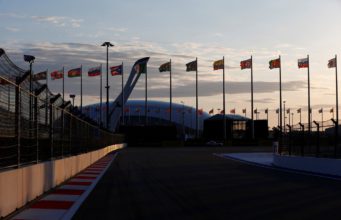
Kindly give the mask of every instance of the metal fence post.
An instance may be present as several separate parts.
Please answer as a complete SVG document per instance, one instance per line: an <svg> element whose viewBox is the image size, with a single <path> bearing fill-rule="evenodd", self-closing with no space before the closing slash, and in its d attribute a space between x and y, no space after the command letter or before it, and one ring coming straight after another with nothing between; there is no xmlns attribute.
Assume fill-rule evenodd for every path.
<svg viewBox="0 0 341 220"><path fill-rule="evenodd" d="M17 166L20 167L21 159L21 150L20 152L21 144L21 135L20 131L21 123L21 103L20 98L21 100L21 94L20 87L18 86L16 86L15 91L15 126L15 131L17 138Z"/></svg>
<svg viewBox="0 0 341 220"><path fill-rule="evenodd" d="M54 114L53 107L51 103L49 103L50 113L50 127L49 131L50 147L50 157L51 161L54 155L53 148L53 137L54 139L53 130L53 125L54 121L53 123Z"/></svg>
<svg viewBox="0 0 341 220"><path fill-rule="evenodd" d="M288 123L287 126L289 130L289 144L288 151L289 155L291 155L292 147L292 128Z"/></svg>
<svg viewBox="0 0 341 220"><path fill-rule="evenodd" d="M320 151L320 126L318 122L314 121L313 122L317 127L317 136L316 149L315 156L318 157L319 157Z"/></svg>
<svg viewBox="0 0 341 220"><path fill-rule="evenodd" d="M38 100L37 96L34 96L34 121L36 130L35 134L36 144L36 163L38 163L39 159L39 141L38 134L39 136L38 127Z"/></svg>
<svg viewBox="0 0 341 220"><path fill-rule="evenodd" d="M301 139L302 137L301 146L301 155L304 156L304 150L305 140L304 125L300 122L299 124L301 128L301 134L302 132Z"/></svg>

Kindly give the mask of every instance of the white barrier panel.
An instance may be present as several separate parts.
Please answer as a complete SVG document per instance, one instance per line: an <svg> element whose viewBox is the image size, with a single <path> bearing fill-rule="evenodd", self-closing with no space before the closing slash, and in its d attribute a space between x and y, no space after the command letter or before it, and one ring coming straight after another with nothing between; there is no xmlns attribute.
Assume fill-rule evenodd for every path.
<svg viewBox="0 0 341 220"><path fill-rule="evenodd" d="M22 207L45 192L59 185L109 153L115 150L125 147L125 144L119 144L115 145L112 145L96 151L86 153L79 155L51 161L49 161L29 166L11 170L0 172L0 218L6 216L17 209Z"/></svg>
<svg viewBox="0 0 341 220"><path fill-rule="evenodd" d="M274 159L273 164L279 167L283 167L285 168L298 170L310 172L320 174L324 174L328 175L339 176L341 177L341 160L339 159L309 157L291 156L274 154Z"/></svg>

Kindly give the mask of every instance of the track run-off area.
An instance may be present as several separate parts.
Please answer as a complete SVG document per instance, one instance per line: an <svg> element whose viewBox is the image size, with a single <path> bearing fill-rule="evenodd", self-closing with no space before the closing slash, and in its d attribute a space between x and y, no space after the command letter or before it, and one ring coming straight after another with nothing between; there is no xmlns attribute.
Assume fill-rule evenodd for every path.
<svg viewBox="0 0 341 220"><path fill-rule="evenodd" d="M155 148L129 147L119 151L115 158L90 194L80 206L72 219L340 219L341 195L341 181L264 168L217 156L214 154L238 152L258 152L271 151L271 148L243 147L215 147Z"/></svg>

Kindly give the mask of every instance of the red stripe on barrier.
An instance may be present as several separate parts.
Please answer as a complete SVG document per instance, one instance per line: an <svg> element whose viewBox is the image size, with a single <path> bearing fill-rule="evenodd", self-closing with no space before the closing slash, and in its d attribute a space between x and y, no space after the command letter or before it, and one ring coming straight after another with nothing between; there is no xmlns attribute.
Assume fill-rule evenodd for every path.
<svg viewBox="0 0 341 220"><path fill-rule="evenodd" d="M76 185L87 186L92 184L92 182L81 182L72 181L68 182L64 185Z"/></svg>
<svg viewBox="0 0 341 220"><path fill-rule="evenodd" d="M76 176L73 178L80 179L96 179L96 177L84 176Z"/></svg>
<svg viewBox="0 0 341 220"><path fill-rule="evenodd" d="M70 201L57 201L41 200L32 205L31 208L44 209L68 209L72 206L74 202Z"/></svg>
<svg viewBox="0 0 341 220"><path fill-rule="evenodd" d="M50 194L58 194L65 195L63 194L68 195L80 195L86 190L82 190L66 189L58 189L54 191Z"/></svg>

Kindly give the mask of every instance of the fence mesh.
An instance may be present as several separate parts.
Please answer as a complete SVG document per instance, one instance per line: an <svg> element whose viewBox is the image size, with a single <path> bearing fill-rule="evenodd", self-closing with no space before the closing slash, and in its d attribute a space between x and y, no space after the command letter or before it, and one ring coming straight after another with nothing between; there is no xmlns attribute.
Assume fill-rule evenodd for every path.
<svg viewBox="0 0 341 220"><path fill-rule="evenodd" d="M30 72L21 69L11 62L3 50L0 48L0 169L11 167L16 167L24 165L78 154L98 149L110 145L123 142L122 137L102 129L91 119L80 113L78 109L72 106L69 102L65 102L60 96L52 94L46 86L30 79Z"/></svg>

